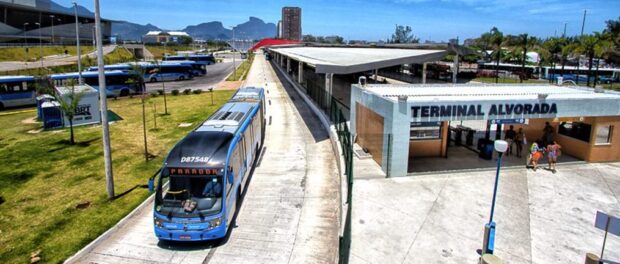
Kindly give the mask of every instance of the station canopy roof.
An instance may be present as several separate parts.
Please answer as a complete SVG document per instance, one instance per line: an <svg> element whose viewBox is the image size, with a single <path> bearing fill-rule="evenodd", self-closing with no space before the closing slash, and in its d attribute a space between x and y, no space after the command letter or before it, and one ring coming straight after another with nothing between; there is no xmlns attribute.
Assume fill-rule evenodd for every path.
<svg viewBox="0 0 620 264"><path fill-rule="evenodd" d="M428 116L429 121L471 119L518 118L578 117L595 116L620 116L620 92L605 90L598 91L585 87L574 87L534 84L508 84L504 85L490 84L428 84L426 85L366 85L362 89L367 92L396 103L404 100L410 106L431 107ZM452 109L461 106L472 106L482 108L481 114L475 114L469 115L465 118L455 115L455 112L449 113ZM542 107L543 103L557 111L547 111L543 110L537 111L535 107ZM532 106L532 111L516 111L520 108L527 105ZM432 113L432 106L446 111L446 113ZM425 116L414 117L415 121L425 121ZM496 106L496 112L487 111Z"/></svg>
<svg viewBox="0 0 620 264"><path fill-rule="evenodd" d="M361 48L339 47L285 47L279 48L275 47L272 51L313 66L316 73L351 74L351 73L364 72L387 67L406 64L421 63L440 60L445 57L448 52L444 50L416 49L380 48Z"/></svg>

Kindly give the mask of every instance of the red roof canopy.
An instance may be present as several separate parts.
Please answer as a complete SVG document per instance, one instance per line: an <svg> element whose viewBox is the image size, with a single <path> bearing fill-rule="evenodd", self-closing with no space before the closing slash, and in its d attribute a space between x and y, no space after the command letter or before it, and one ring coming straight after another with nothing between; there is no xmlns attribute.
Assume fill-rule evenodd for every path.
<svg viewBox="0 0 620 264"><path fill-rule="evenodd" d="M264 39L259 42L250 49L252 51L254 51L264 46L278 45L295 44L299 44L303 42L290 40L278 39L273 39L267 38L265 39Z"/></svg>

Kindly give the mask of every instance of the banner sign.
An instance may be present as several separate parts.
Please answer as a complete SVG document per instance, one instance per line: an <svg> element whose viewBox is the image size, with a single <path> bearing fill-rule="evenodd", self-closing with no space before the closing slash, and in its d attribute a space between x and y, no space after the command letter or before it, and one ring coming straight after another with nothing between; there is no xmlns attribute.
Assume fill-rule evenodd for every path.
<svg viewBox="0 0 620 264"><path fill-rule="evenodd" d="M515 119L525 119L525 117L538 117L545 116L552 117L558 114L558 108L556 103L511 103L509 104L465 104L461 105L457 104L449 105L422 105L411 106L411 114L412 122L439 120L476 120L494 119L492 117L521 117Z"/></svg>

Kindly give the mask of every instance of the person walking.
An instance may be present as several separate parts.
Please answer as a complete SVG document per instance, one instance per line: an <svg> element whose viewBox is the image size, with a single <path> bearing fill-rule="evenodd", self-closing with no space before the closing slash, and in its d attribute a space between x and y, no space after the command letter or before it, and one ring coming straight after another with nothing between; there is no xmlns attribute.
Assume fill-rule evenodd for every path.
<svg viewBox="0 0 620 264"><path fill-rule="evenodd" d="M548 169L554 173L556 173L556 169L557 159L560 154L561 146L555 141L552 142L552 143L548 145L546 149L547 151L547 155L549 168Z"/></svg>
<svg viewBox="0 0 620 264"><path fill-rule="evenodd" d="M538 167L538 164L541 157L542 159L543 154L543 150L538 143L539 142L534 142L530 148L530 161L529 163L534 171L536 171Z"/></svg>
<svg viewBox="0 0 620 264"><path fill-rule="evenodd" d="M507 156L513 155L512 154L513 146L516 136L516 132L513 125L509 125L509 130L505 131L504 139L508 144Z"/></svg>
<svg viewBox="0 0 620 264"><path fill-rule="evenodd" d="M524 133L522 128L520 127L517 132L516 135L515 139L516 151L516 155L519 159L520 158L522 157L521 153L522 154L523 145L527 145L527 141Z"/></svg>
<svg viewBox="0 0 620 264"><path fill-rule="evenodd" d="M543 128L543 132L542 145L539 146L541 147L545 147L553 142L553 138L555 131L555 129L551 126L549 122L545 122L545 127Z"/></svg>

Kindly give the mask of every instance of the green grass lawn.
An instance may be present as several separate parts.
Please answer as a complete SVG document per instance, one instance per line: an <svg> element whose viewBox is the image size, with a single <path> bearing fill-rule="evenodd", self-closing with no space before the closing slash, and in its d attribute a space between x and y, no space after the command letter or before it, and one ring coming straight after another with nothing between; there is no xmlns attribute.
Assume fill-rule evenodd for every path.
<svg viewBox="0 0 620 264"><path fill-rule="evenodd" d="M495 83L495 78L493 77L478 77L474 79L471 80L483 83ZM498 78L498 83L519 83L521 82L517 79ZM531 79L527 79L529 80L524 80L523 83L537 83L542 84L547 83L549 82L545 80Z"/></svg>
<svg viewBox="0 0 620 264"><path fill-rule="evenodd" d="M64 51L67 50L69 55L77 55L77 46L53 46L47 47L43 46L40 50L39 46L34 45L28 47L28 52L26 52L26 48L20 47L4 47L0 48L0 61L23 61L27 57L29 61L35 61L39 59L41 51L44 57L52 55L64 55ZM92 46L81 46L80 49L83 55L91 52L95 50Z"/></svg>
<svg viewBox="0 0 620 264"><path fill-rule="evenodd" d="M167 45L164 50L164 45L146 45L145 47L152 53L155 58L160 59L164 56L164 52L168 54L175 55L177 51L186 51L198 49L196 47L187 45Z"/></svg>
<svg viewBox="0 0 620 264"><path fill-rule="evenodd" d="M149 193L143 186L151 175L159 168L167 152L174 144L214 111L232 95L234 91L214 91L215 105L211 106L210 93L173 96L167 96L169 115L157 115L157 130L153 129L153 104L157 105L157 111L161 114L164 110L163 97L150 98L147 107L149 153L156 155L152 161L144 162L141 102L139 98L115 100L109 100L109 108L124 119L110 125L115 187L116 195L139 186L123 196L111 201L107 199L100 126L85 126L75 128L76 145L68 145L69 129L29 133L40 128L42 124L31 122L37 112L21 110L14 114L0 113L0 159L2 163L0 170L0 263L24 263L30 261L30 253L40 249L43 263L59 263L66 259L112 226L148 197ZM85 209L76 209L76 204L90 201L90 206ZM191 127L179 127L179 123L193 123Z"/></svg>
<svg viewBox="0 0 620 264"><path fill-rule="evenodd" d="M39 68L12 71L0 72L0 75L41 75L54 73L77 72L77 64L66 65L45 68L43 70ZM135 60L133 56L130 52L123 48L116 48L115 50L103 56L105 64L112 64L131 61ZM84 70L88 67L93 66L97 64L96 58L91 58L87 57L82 59L82 65Z"/></svg>
<svg viewBox="0 0 620 264"><path fill-rule="evenodd" d="M248 58L241 63L242 64L238 66L237 70L232 73L226 80L227 81L232 81L245 80L250 69L254 58L254 54L249 52L248 57Z"/></svg>

